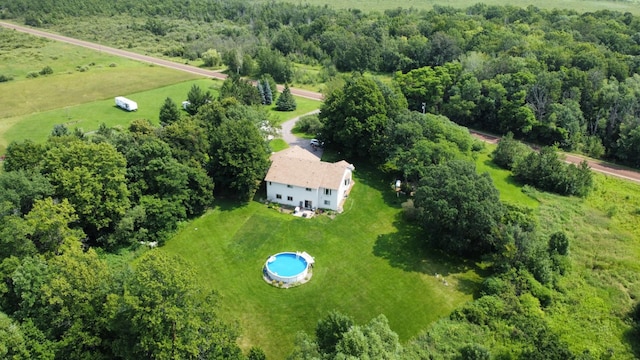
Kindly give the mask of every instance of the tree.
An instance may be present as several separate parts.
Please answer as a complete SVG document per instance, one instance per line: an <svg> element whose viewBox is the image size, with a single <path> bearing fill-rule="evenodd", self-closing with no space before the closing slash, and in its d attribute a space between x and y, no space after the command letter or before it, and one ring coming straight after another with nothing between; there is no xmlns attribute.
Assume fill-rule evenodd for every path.
<svg viewBox="0 0 640 360"><path fill-rule="evenodd" d="M25 338L19 325L17 324L4 313L0 312L0 357L9 360L19 360L32 358L27 348Z"/></svg>
<svg viewBox="0 0 640 360"><path fill-rule="evenodd" d="M78 218L73 208L69 203L67 199L63 199L60 203L55 203L50 197L42 200L37 200L34 204L33 209L25 216L26 224L30 229L29 237L41 254L52 256L59 253L61 247L65 241L76 241L83 236L81 231L71 229L70 225L74 223Z"/></svg>
<svg viewBox="0 0 640 360"><path fill-rule="evenodd" d="M349 78L343 88L337 88L328 95L321 108L320 117L323 124L322 138L331 146L335 146L347 156L374 157L379 157L384 140L383 136L386 130L388 121L385 98L373 79L365 76L355 75Z"/></svg>
<svg viewBox="0 0 640 360"><path fill-rule="evenodd" d="M276 102L276 109L279 111L293 111L297 108L297 104L287 84L285 84L285 87L282 93L278 98Z"/></svg>
<svg viewBox="0 0 640 360"><path fill-rule="evenodd" d="M198 113L199 108L212 100L211 92L203 92L201 88L194 84L191 88L187 95L187 100L189 103L186 108L186 110L190 115L194 115Z"/></svg>
<svg viewBox="0 0 640 360"><path fill-rule="evenodd" d="M324 318L318 321L315 332L318 350L322 353L330 355L335 353L337 344L339 343L343 336L354 324L351 318L336 311L332 311Z"/></svg>
<svg viewBox="0 0 640 360"><path fill-rule="evenodd" d="M34 143L32 140L26 140L20 143L14 141L6 148L6 155L4 163L4 171L27 170L33 170L39 167L46 151L43 145Z"/></svg>
<svg viewBox="0 0 640 360"><path fill-rule="evenodd" d="M213 178L218 187L231 192L236 197L247 202L252 198L265 175L269 165L269 153L268 148L256 125L246 118L238 121L225 120L216 128L211 136L211 144L209 173Z"/></svg>
<svg viewBox="0 0 640 360"><path fill-rule="evenodd" d="M476 257L493 252L498 248L496 230L499 226L503 212L503 207L500 201L498 192L488 174L477 174L473 163L457 160L429 167L416 191L414 203L419 212L419 221L431 243L440 249L460 255Z"/></svg>
<svg viewBox="0 0 640 360"><path fill-rule="evenodd" d="M180 112L175 102L169 97L167 97L164 103L160 109L159 119L161 126L166 126L178 121L180 118Z"/></svg>
<svg viewBox="0 0 640 360"><path fill-rule="evenodd" d="M105 305L109 335L106 339L114 357L135 359L144 358L166 359L183 358L210 358L241 359L242 355L236 343L237 331L225 324L216 316L216 302L214 294L203 291L195 282L196 275L185 262L180 259L155 251L144 253L136 263L135 268L125 274L122 290L107 297Z"/></svg>
<svg viewBox="0 0 640 360"><path fill-rule="evenodd" d="M401 359L401 347L398 339L398 335L389 328L388 321L384 315L379 315L364 326L356 325L352 326L344 333L336 346L337 359L389 359L387 360Z"/></svg>
<svg viewBox="0 0 640 360"><path fill-rule="evenodd" d="M214 67L218 66L222 62L222 58L216 49L209 49L201 55L201 57L203 61L204 66L210 67Z"/></svg>
<svg viewBox="0 0 640 360"><path fill-rule="evenodd" d="M20 170L16 171L9 171L0 173L0 204L4 202L10 204L12 212L21 214L25 214L30 211L34 201L53 195L54 189L46 177L37 172L29 171Z"/></svg>
<svg viewBox="0 0 640 360"><path fill-rule="evenodd" d="M51 133L51 136L55 137L59 137L69 135L69 131L67 127L63 124L56 124L53 129Z"/></svg>
<svg viewBox="0 0 640 360"><path fill-rule="evenodd" d="M231 74L224 81L219 93L219 100L222 100L226 98L235 98L241 103L247 105L257 105L262 103L262 101L259 90L247 80L243 79L238 74Z"/></svg>
<svg viewBox="0 0 640 360"><path fill-rule="evenodd" d="M61 198L67 198L78 214L78 220L84 231L91 239L96 240L101 233L116 224L129 207L129 193L125 179L126 167L126 159L111 144L105 143L96 144L83 142L76 140L52 148L46 153L43 163L43 173L55 188L55 195Z"/></svg>
<svg viewBox="0 0 640 360"><path fill-rule="evenodd" d="M509 132L499 140L498 145L491 155L494 163L503 168L511 170L531 152L528 146L518 141L513 138L513 133Z"/></svg>

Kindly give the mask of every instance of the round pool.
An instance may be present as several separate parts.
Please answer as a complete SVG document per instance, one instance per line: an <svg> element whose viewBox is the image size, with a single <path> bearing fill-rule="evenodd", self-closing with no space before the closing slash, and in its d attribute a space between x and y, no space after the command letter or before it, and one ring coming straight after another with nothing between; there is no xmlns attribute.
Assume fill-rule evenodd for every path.
<svg viewBox="0 0 640 360"><path fill-rule="evenodd" d="M306 253L292 252L282 252L268 258L265 264L266 273L270 279L281 282L285 284L291 284L300 282L304 280L308 273L310 264L313 264L313 258Z"/></svg>

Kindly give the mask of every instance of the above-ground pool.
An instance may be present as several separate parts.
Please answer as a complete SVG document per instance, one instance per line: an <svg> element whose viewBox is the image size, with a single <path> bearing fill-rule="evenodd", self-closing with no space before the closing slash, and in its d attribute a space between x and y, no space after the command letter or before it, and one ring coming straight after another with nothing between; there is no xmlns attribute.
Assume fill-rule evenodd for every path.
<svg viewBox="0 0 640 360"><path fill-rule="evenodd" d="M308 273L310 265L314 262L313 258L305 252L301 253L297 252L283 252L269 257L266 262L265 265L266 272L269 278L286 284L291 284L300 282L304 280Z"/></svg>

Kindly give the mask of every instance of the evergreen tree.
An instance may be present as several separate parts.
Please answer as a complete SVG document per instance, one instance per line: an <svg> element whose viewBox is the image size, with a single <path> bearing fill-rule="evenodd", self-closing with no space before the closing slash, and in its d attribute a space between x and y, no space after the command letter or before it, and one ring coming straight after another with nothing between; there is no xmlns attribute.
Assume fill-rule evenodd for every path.
<svg viewBox="0 0 640 360"><path fill-rule="evenodd" d="M159 119L162 126L166 126L172 124L180 119L180 112L175 102L169 97L167 97L164 103L160 109Z"/></svg>
<svg viewBox="0 0 640 360"><path fill-rule="evenodd" d="M263 79L264 104L267 105L271 105L273 102L273 94L269 82Z"/></svg>
<svg viewBox="0 0 640 360"><path fill-rule="evenodd" d="M260 94L261 102L264 105L266 105L266 99L265 94L264 87L261 81L259 79L256 84L256 86Z"/></svg>
<svg viewBox="0 0 640 360"><path fill-rule="evenodd" d="M282 93L276 102L276 109L279 111L294 111L297 107L296 102L289 89L288 84L285 84L285 87Z"/></svg>
<svg viewBox="0 0 640 360"><path fill-rule="evenodd" d="M199 108L212 100L212 97L209 91L205 92L198 86L194 84L190 90L187 96L187 100L189 103L186 108L186 110L190 115L194 115L198 113Z"/></svg>

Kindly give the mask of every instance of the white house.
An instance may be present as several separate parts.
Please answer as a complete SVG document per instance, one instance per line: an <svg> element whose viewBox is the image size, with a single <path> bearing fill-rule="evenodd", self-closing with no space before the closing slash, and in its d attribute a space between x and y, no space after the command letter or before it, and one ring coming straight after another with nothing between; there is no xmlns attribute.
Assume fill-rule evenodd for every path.
<svg viewBox="0 0 640 360"><path fill-rule="evenodd" d="M272 154L272 164L265 178L267 193L267 197L269 201L291 206L310 209L318 208L342 211L342 206L353 185L352 174L354 166L343 160L336 163L324 162L308 151L297 146Z"/></svg>

